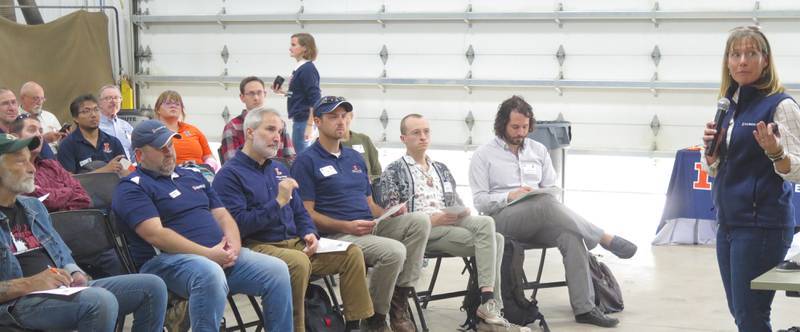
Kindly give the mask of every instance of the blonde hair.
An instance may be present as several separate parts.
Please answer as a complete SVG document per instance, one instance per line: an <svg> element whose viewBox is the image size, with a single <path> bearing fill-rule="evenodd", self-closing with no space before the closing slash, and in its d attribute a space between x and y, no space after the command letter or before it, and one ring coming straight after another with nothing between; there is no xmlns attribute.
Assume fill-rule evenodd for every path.
<svg viewBox="0 0 800 332"><path fill-rule="evenodd" d="M311 34L307 33L296 33L291 36L291 38L296 38L299 45L304 47L305 50L302 56L305 59L311 61L316 61L318 51L315 42L315 40Z"/></svg>
<svg viewBox="0 0 800 332"><path fill-rule="evenodd" d="M160 94L156 102L154 111L156 119L161 120L161 116L160 115L159 110L163 103L169 100L178 102L181 107L181 114L180 121L184 121L185 117L185 109L184 104L180 95L178 92L171 90L166 90Z"/></svg>
<svg viewBox="0 0 800 332"><path fill-rule="evenodd" d="M744 27L738 27L732 30L727 40L722 63L722 76L719 94L719 98L726 97L727 91L734 83L728 65L728 60L729 54L736 43L745 40L752 40L757 47L758 51L767 59L767 65L763 70L760 78L752 84L755 88L766 95L771 95L784 92L784 88L780 82L774 62L770 46L766 36L760 31L760 27L756 26L748 26Z"/></svg>

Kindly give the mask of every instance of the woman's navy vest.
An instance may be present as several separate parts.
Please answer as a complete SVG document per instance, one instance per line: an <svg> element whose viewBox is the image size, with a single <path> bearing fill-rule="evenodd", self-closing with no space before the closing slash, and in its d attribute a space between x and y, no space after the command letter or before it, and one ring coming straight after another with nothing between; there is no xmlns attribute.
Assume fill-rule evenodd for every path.
<svg viewBox="0 0 800 332"><path fill-rule="evenodd" d="M730 142L726 144L724 137L720 152L720 162L716 179L712 189L712 194L717 214L719 225L771 228L788 228L794 226L794 208L792 204L792 185L776 174L772 163L758 144L753 134L758 122L763 121L768 124L772 122L777 105L783 100L791 97L783 92L767 96L750 86L741 87L737 103L730 98L737 87L733 85L726 96L732 101L723 121L724 132L732 130ZM730 129L731 119L735 120Z"/></svg>

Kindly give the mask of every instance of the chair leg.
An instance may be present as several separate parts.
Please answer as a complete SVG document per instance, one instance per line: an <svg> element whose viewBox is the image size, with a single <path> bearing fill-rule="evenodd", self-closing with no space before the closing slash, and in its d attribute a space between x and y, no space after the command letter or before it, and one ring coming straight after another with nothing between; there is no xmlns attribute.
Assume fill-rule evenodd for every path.
<svg viewBox="0 0 800 332"><path fill-rule="evenodd" d="M441 266L442 258L438 257L436 261L434 269L429 286L427 290L423 295L424 299L422 304L422 308L426 309L431 297L438 275Z"/></svg>
<svg viewBox="0 0 800 332"><path fill-rule="evenodd" d="M411 293L419 318L421 327L423 332L427 332L429 331L427 325L425 317L422 308L421 304L420 306L419 298L414 288L412 288ZM409 313L412 318L412 322L413 320L413 313L409 312ZM411 311L411 309L409 306L409 311ZM415 325L416 327L416 323L414 323Z"/></svg>
<svg viewBox="0 0 800 332"><path fill-rule="evenodd" d="M237 325L234 327L230 328L230 330L232 330L236 328L239 328L240 332L246 332L245 323L244 323L240 313L235 303L235 301L232 295L228 295L228 301L234 315L235 321L236 319ZM227 327L226 330L229 330Z"/></svg>
<svg viewBox="0 0 800 332"><path fill-rule="evenodd" d="M258 318L258 324L256 327L256 332L260 332L262 329L264 320L261 308L257 300L254 296L248 295L248 298L254 311L255 311Z"/></svg>
<svg viewBox="0 0 800 332"><path fill-rule="evenodd" d="M333 303L333 307L336 312L344 317L343 309L343 305L340 306L339 302L333 288L336 284L335 285L335 280L332 275L327 275L323 277L324 283Z"/></svg>
<svg viewBox="0 0 800 332"><path fill-rule="evenodd" d="M536 279L535 281L537 285L541 285L541 279L543 271L546 256L546 252L547 248L542 248L542 250L538 269ZM539 287L535 287L533 291L531 299L535 300L538 292Z"/></svg>

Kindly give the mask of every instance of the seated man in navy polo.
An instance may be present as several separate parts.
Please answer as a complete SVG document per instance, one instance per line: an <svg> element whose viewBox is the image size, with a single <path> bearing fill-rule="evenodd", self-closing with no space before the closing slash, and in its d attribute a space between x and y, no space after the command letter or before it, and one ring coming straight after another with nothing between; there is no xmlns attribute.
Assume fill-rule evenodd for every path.
<svg viewBox="0 0 800 332"><path fill-rule="evenodd" d="M172 138L177 135L157 120L147 120L136 126L132 134L132 149L139 164L135 171L120 181L112 200L112 208L128 237L131 255L140 272L158 275L163 279L170 291L188 300L191 328L195 331L216 331L222 320L228 294L242 293L261 297L265 328L270 331L289 331L293 330L291 288L288 269L285 263L279 259L241 248L240 234L236 223L224 207L207 181L200 173L190 169L176 167Z"/></svg>
<svg viewBox="0 0 800 332"><path fill-rule="evenodd" d="M299 155L292 167L292 174L298 183L300 195L308 212L319 230L329 237L354 243L362 248L367 264L374 268L369 284L375 315L362 322L362 330L373 331L414 331L415 327L408 314L408 295L419 278L425 248L431 227L428 215L423 212L407 213L402 208L392 217L378 223L372 219L384 214L384 210L373 201L366 163L358 152L350 148L343 147L340 141L345 136L347 113L353 111L353 106L341 97L323 97L314 108L314 121L320 132L318 140ZM390 315L391 330L386 326L385 315Z"/></svg>
<svg viewBox="0 0 800 332"><path fill-rule="evenodd" d="M374 312L366 283L364 257L358 246L352 244L343 252L317 253L318 241L317 230L302 203L296 181L288 176L289 171L282 163L273 160L281 146L281 137L284 126L279 114L273 110L261 107L248 111L244 121L244 145L223 167L213 180L213 189L217 191L222 201L238 223L246 246L252 249L281 259L287 263L291 274L294 311L295 331L304 331L304 301L310 275L341 274L341 291L344 304L344 313L347 320L361 320L372 316Z"/></svg>
<svg viewBox="0 0 800 332"><path fill-rule="evenodd" d="M130 173L120 160L126 157L125 150L118 139L105 133L99 129L100 112L96 98L90 94L77 96L70 104L70 113L78 128L69 135L60 143L57 157L59 161L66 170L73 174L91 172L114 172L122 177Z"/></svg>

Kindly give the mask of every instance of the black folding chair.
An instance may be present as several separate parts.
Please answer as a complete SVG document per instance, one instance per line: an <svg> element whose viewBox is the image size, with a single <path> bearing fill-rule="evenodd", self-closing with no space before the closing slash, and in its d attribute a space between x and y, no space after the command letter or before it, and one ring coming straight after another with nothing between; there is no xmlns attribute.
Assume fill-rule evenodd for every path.
<svg viewBox="0 0 800 332"><path fill-rule="evenodd" d="M125 261L120 250L117 246L106 215L104 212L96 209L90 209L86 210L77 210L56 212L49 214L54 228L71 251L73 256L78 259L82 257L93 257L99 254L113 249L123 266L125 266ZM124 325L124 316L118 318L116 330L121 331Z"/></svg>
<svg viewBox="0 0 800 332"><path fill-rule="evenodd" d="M120 178L116 173L84 173L82 174L76 174L72 176L78 180L89 195L92 201L92 208L99 209L109 209L111 206L112 197L115 189L119 182Z"/></svg>

